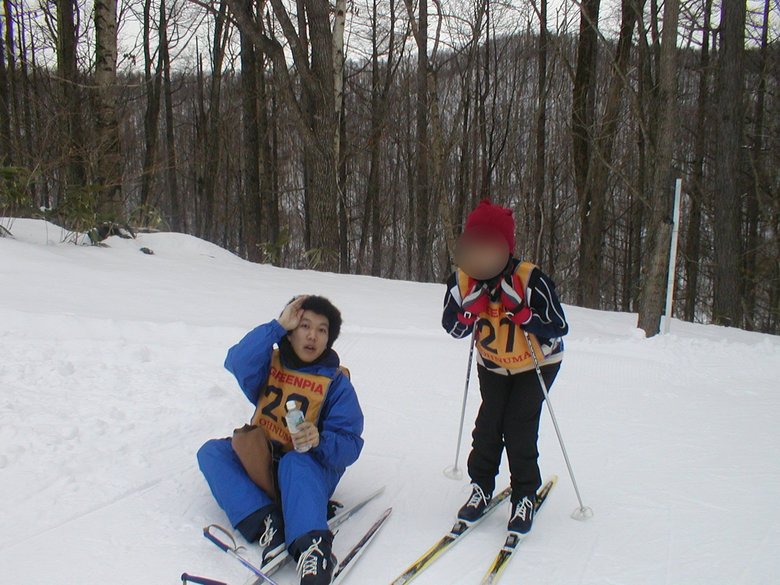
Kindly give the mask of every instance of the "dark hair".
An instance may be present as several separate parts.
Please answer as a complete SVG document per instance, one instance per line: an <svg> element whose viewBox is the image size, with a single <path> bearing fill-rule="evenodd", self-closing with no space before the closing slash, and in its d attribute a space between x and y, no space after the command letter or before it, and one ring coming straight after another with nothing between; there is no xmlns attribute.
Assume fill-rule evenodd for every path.
<svg viewBox="0 0 780 585"><path fill-rule="evenodd" d="M327 347L331 348L333 344L339 336L342 323L342 319L340 311L326 298L321 296L312 295L306 298L301 305L302 309L311 311L319 315L325 316L328 320L329 325L328 330L328 340Z"/></svg>

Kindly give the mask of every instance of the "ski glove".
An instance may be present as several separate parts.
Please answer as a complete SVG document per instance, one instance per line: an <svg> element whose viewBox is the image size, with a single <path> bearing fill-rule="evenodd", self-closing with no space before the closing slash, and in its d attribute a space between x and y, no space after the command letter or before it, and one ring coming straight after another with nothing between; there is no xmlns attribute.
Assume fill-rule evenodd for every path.
<svg viewBox="0 0 780 585"><path fill-rule="evenodd" d="M525 302L522 294L517 292L508 278L501 281L501 300L507 316L511 321L517 325L522 326L530 322L532 316L532 312Z"/></svg>
<svg viewBox="0 0 780 585"><path fill-rule="evenodd" d="M465 325L473 325L478 318L479 313L487 311L489 303L489 298L486 285L484 283L476 282L469 293L464 298L461 304L461 310L457 315L458 320Z"/></svg>

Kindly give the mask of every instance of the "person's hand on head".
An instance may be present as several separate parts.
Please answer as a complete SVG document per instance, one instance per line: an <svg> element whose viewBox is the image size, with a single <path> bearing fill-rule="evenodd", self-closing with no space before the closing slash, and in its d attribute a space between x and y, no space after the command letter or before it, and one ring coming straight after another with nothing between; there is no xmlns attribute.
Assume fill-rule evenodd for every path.
<svg viewBox="0 0 780 585"><path fill-rule="evenodd" d="M301 306L308 296L309 295L301 295L296 297L286 306L277 320L287 331L291 331L297 328L304 312L304 310Z"/></svg>

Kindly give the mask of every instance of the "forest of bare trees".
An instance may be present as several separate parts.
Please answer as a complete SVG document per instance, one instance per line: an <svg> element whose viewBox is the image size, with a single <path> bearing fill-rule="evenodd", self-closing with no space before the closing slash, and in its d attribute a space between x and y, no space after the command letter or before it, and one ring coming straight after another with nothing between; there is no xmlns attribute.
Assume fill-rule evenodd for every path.
<svg viewBox="0 0 780 585"><path fill-rule="evenodd" d="M780 5L776 0L513 0L94 0L2 1L0 44L0 217L42 217L84 233L108 222L140 229L175 230L205 238L251 260L279 265L424 281L442 281L452 268L452 248L469 210L484 196L515 210L520 255L536 262L555 279L563 301L597 309L638 312L640 326L649 336L658 332L664 307L674 182L681 177L683 189L675 300L676 318L780 333Z"/></svg>

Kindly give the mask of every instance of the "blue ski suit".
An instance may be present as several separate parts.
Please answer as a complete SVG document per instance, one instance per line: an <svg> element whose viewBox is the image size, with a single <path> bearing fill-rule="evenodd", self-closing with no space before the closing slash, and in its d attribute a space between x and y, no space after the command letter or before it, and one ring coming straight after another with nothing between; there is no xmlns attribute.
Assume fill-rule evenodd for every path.
<svg viewBox="0 0 780 585"><path fill-rule="evenodd" d="M346 468L357 460L363 445L362 435L364 420L354 387L348 377L339 367L339 356L331 349L327 349L324 358L315 363L290 371L325 376L331 381L320 410L317 424L320 435L319 445L305 453L289 451L278 459L278 486L281 497L287 547L300 537L312 531L327 530L327 504ZM251 480L233 449L230 439L213 439L206 442L197 453L198 462L216 500L234 527L250 515L275 502ZM268 383L274 347L288 332L275 320L255 328L227 352L225 366L236 378L243 392L252 404L256 405Z"/></svg>

